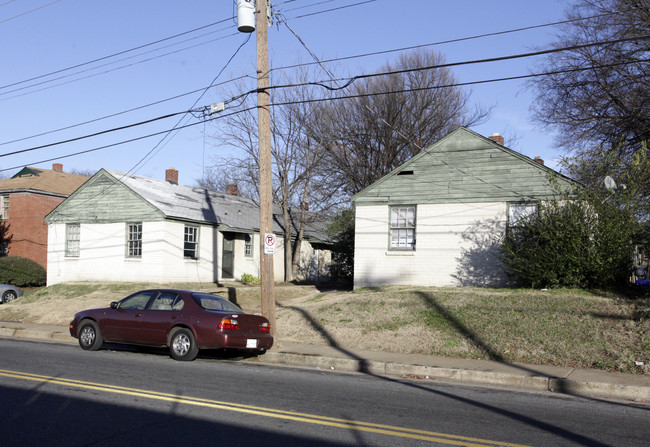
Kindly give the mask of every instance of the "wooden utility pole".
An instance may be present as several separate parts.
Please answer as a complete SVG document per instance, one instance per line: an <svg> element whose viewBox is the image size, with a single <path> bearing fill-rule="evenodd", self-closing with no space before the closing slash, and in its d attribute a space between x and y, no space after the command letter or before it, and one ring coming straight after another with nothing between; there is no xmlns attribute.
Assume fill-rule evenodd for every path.
<svg viewBox="0 0 650 447"><path fill-rule="evenodd" d="M260 176L259 183L260 207L260 263L261 285L261 302L262 314L269 320L271 327L271 334L275 335L275 322L274 275L273 254L265 254L268 250L267 237L273 234L271 140L270 127L270 95L268 89L269 83L268 36L267 0L257 0L257 51L258 125L259 153Z"/></svg>

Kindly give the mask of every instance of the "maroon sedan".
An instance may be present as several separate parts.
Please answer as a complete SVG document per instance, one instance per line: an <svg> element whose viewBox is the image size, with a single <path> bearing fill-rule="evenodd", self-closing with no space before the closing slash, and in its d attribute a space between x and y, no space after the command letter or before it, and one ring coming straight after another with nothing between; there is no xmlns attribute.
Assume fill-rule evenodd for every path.
<svg viewBox="0 0 650 447"><path fill-rule="evenodd" d="M171 289L151 289L137 292L117 302L112 302L109 308L94 309L78 312L70 324L70 334L79 340L80 347L85 350L99 350L104 342L131 344L156 347L168 346L173 359L187 361L195 359L200 349L229 349L246 350L258 354L262 354L273 346L273 338L270 332L269 322L265 317L244 313L239 307L222 297L205 293Z"/></svg>

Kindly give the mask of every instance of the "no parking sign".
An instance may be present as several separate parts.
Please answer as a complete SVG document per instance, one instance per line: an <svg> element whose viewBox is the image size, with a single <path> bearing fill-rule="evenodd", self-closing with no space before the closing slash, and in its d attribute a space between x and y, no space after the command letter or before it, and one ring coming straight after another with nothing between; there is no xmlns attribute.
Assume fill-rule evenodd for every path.
<svg viewBox="0 0 650 447"><path fill-rule="evenodd" d="M272 233L266 233L264 236L264 254L267 255L271 255L275 254L275 250L276 240L275 235Z"/></svg>

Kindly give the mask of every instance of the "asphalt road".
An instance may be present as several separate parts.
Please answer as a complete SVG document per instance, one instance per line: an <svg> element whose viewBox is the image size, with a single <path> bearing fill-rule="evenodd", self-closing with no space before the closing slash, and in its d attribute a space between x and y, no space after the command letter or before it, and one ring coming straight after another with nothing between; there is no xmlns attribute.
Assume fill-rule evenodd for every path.
<svg viewBox="0 0 650 447"><path fill-rule="evenodd" d="M171 360L166 351L140 352L122 349L85 352L74 346L0 339L0 401L3 415L0 419L0 446L7 446L169 445L290 446L400 446L433 445L489 446L500 445L568 446L646 446L650 437L650 407L626 403L615 403L582 398L450 385L427 381L389 379L365 374L350 374L259 365L253 362L208 355L188 363Z"/></svg>

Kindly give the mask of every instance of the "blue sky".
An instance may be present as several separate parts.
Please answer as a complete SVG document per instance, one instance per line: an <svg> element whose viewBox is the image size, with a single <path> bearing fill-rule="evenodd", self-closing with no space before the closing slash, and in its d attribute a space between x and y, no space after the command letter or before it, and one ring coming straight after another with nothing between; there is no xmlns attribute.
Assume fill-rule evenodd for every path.
<svg viewBox="0 0 650 447"><path fill-rule="evenodd" d="M69 157L63 156L170 130L181 116L118 132L36 150L29 149L187 110L198 100L197 107L223 100L231 79L255 75L255 35L232 57L248 36L237 32L233 18L235 0L0 0L0 32L2 63L0 81L0 175L11 176L25 165L50 168L55 161L63 164L65 172L74 169L93 172L106 168L162 179L168 167L179 169L179 183L193 185L216 154L228 154L229 148L216 146L213 140L203 135L215 133L216 127L191 117L185 124L200 123L179 131L163 144L158 145L164 134ZM500 0L496 1L379 0L365 3L361 0L277 0L273 3L301 39L322 61L469 37L561 21L569 1ZM563 152L553 145L553 135L536 127L529 114L532 97L523 80L472 85L471 103L494 108L491 120L471 129L486 136L498 131L505 137L507 146L530 157L541 156L551 168ZM525 53L548 46L558 28L547 27L427 47L444 53L448 62L460 62ZM471 82L529 74L541 62L537 57L518 60L469 65L452 69L460 82ZM313 60L295 36L282 23L269 29L270 66L281 67ZM387 61L395 61L399 52L336 62L331 68L338 75L355 75L379 70ZM206 87L223 70L216 82L226 82L221 90L210 88L200 100L201 91L147 107L141 107ZM80 126L75 125L114 114L119 115ZM202 30L163 40L205 26ZM75 127L53 133L49 132L71 126Z"/></svg>

